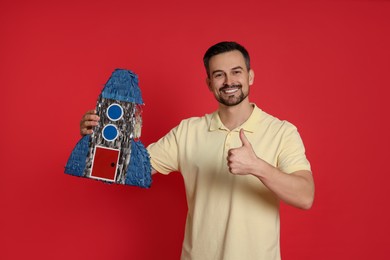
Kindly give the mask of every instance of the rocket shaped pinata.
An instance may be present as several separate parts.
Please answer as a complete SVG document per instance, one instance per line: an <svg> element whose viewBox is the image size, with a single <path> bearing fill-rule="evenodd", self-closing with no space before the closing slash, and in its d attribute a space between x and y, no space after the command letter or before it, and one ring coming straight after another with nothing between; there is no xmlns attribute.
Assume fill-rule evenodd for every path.
<svg viewBox="0 0 390 260"><path fill-rule="evenodd" d="M138 76L129 70L120 69L116 69L107 82L98 98L96 108L97 114L100 118L99 124L94 129L94 133L83 137L76 145L71 154L65 167L65 173L81 177L91 178L108 182L128 185L132 185L147 188L151 186L151 167L149 154L139 139L141 133L142 119L141 115L143 103L140 89L138 85Z"/></svg>

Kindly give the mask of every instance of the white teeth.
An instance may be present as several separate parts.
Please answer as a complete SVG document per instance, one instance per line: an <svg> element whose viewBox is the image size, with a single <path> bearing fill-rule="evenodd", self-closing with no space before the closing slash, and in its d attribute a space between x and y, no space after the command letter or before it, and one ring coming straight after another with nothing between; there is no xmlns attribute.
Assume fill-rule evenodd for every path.
<svg viewBox="0 0 390 260"><path fill-rule="evenodd" d="M229 94L236 92L238 89L239 88L229 88L231 89L227 89L223 90L224 93Z"/></svg>

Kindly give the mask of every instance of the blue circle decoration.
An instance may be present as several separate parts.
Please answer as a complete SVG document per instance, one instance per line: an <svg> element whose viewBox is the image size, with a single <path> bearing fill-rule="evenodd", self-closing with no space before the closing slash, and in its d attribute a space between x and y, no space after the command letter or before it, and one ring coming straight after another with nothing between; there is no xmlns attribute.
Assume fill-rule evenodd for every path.
<svg viewBox="0 0 390 260"><path fill-rule="evenodd" d="M115 103L113 104L111 104L107 109L107 115L110 120L115 121L116 121L122 118L123 114L123 108L119 105Z"/></svg>
<svg viewBox="0 0 390 260"><path fill-rule="evenodd" d="M112 124L108 124L103 128L102 133L103 138L108 141L114 141L118 136L118 130L116 126Z"/></svg>

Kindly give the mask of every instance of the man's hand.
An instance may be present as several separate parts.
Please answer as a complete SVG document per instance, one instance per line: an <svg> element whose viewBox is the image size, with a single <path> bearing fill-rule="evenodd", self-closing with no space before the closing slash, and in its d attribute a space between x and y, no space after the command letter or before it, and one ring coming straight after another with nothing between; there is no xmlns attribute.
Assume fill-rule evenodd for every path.
<svg viewBox="0 0 390 260"><path fill-rule="evenodd" d="M96 115L96 111L94 110L90 110L85 113L80 122L80 133L82 136L93 133L93 127L98 125L98 121L100 120L99 116Z"/></svg>
<svg viewBox="0 0 390 260"><path fill-rule="evenodd" d="M241 147L230 149L227 158L229 170L232 174L241 175L251 174L255 176L280 199L292 206L303 209L310 209L313 203L315 190L313 177L310 171L306 170L302 170L287 174L281 171L277 168L269 164L255 155L252 146L247 139L242 129L240 131L240 138L242 143Z"/></svg>
<svg viewBox="0 0 390 260"><path fill-rule="evenodd" d="M243 129L241 129L239 135L243 146L236 148L228 150L227 164L229 168L229 171L233 174L239 175L243 175L250 174L256 163L259 159L256 155L250 143L246 137Z"/></svg>

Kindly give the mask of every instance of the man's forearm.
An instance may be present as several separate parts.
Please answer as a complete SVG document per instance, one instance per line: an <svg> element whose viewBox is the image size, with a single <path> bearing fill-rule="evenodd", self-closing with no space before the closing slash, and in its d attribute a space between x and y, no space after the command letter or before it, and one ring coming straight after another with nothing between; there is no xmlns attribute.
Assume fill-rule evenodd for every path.
<svg viewBox="0 0 390 260"><path fill-rule="evenodd" d="M305 170L297 171L290 174L287 174L274 167L261 159L260 158L256 165L258 165L251 172L254 176L258 177L261 182L267 187L281 200L288 204L298 208L305 209L310 209L313 203L314 199L314 194L315 190L313 178L311 171Z"/></svg>

